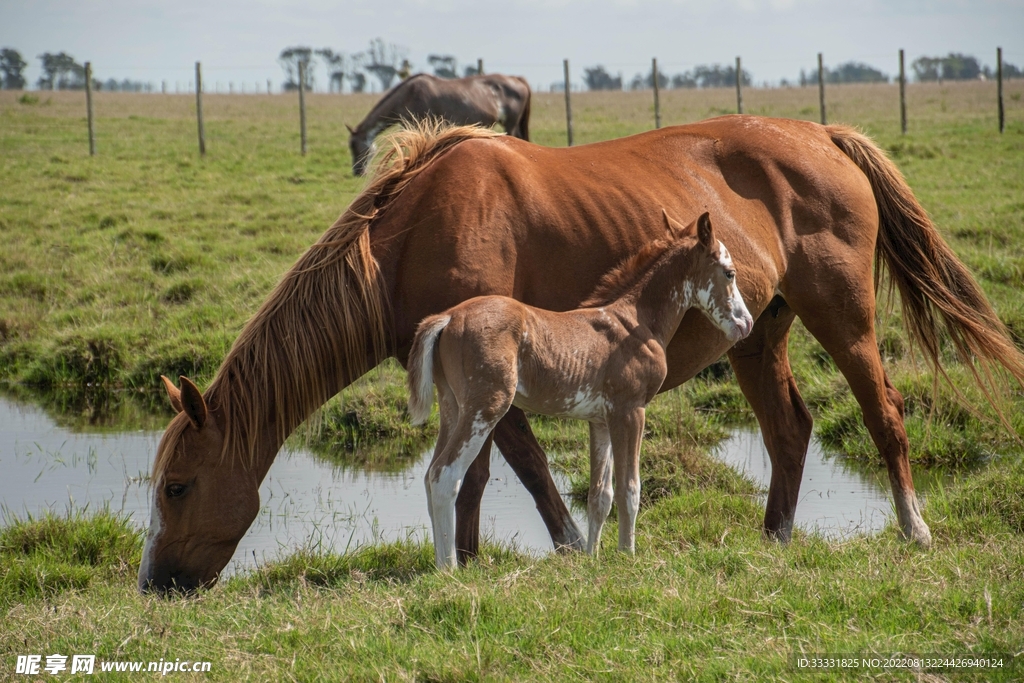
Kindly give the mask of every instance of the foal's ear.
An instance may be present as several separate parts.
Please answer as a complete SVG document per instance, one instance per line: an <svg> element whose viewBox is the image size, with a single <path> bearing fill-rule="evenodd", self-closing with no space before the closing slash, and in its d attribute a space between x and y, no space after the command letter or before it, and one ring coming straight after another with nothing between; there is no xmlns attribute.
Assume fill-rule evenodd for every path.
<svg viewBox="0 0 1024 683"><path fill-rule="evenodd" d="M709 212L704 212L697 220L697 235L700 243L711 252L717 252L718 244L710 219Z"/></svg>
<svg viewBox="0 0 1024 683"><path fill-rule="evenodd" d="M668 214L667 210L663 208L662 211L667 233L673 238L678 238L684 235L688 231L690 226L684 226L674 219Z"/></svg>
<svg viewBox="0 0 1024 683"><path fill-rule="evenodd" d="M178 412L182 412L181 394L178 388L174 386L171 380L165 376L161 375L161 379L167 392L172 408Z"/></svg>
<svg viewBox="0 0 1024 683"><path fill-rule="evenodd" d="M208 412L206 404L201 393L194 383L184 376L180 376L180 383L181 387L180 396L180 403L183 411L197 430L202 429L207 419Z"/></svg>
<svg viewBox="0 0 1024 683"><path fill-rule="evenodd" d="M354 135L355 134L355 130L348 124L346 122L345 126L349 132L349 133Z"/></svg>

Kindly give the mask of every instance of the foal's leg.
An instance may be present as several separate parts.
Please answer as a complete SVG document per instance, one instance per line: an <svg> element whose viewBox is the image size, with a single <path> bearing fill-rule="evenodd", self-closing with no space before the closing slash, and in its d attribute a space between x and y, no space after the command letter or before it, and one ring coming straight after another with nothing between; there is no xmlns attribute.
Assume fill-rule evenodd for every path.
<svg viewBox="0 0 1024 683"><path fill-rule="evenodd" d="M495 441L509 465L534 499L538 510L548 530L557 551L582 551L585 547L585 541L580 530L565 504L551 476L546 455L536 439L522 410L513 405L498 424L494 434ZM465 537L459 536L460 542Z"/></svg>
<svg viewBox="0 0 1024 683"><path fill-rule="evenodd" d="M604 424L590 423L590 484L588 496L588 514L589 530L587 544L587 553L596 554L599 548L603 526L610 512L613 500L613 461L610 435L608 425Z"/></svg>
<svg viewBox="0 0 1024 683"><path fill-rule="evenodd" d="M790 540L807 449L812 431L812 419L798 391L788 358L788 334L796 314L778 298L760 315L750 335L729 351L729 358L743 393L754 411L772 464L771 479L763 526L766 536L785 542Z"/></svg>
<svg viewBox="0 0 1024 683"><path fill-rule="evenodd" d="M425 476L425 481L432 522L436 564L440 568L454 568L457 563L455 544L455 502L467 471L485 443L504 411L464 404L460 409L459 417L446 444L434 456Z"/></svg>
<svg viewBox="0 0 1024 683"><path fill-rule="evenodd" d="M633 554L635 547L635 526L640 500L639 454L645 419L645 409L641 407L613 419L609 425L615 469L615 500L618 512L619 536L619 550Z"/></svg>
<svg viewBox="0 0 1024 683"><path fill-rule="evenodd" d="M439 432L431 462L435 462L448 444L459 417L459 406L449 385L443 378L439 379L435 378L435 385L437 389L439 412ZM433 522L433 507L431 495L431 487L427 483L426 488L426 495L429 514Z"/></svg>

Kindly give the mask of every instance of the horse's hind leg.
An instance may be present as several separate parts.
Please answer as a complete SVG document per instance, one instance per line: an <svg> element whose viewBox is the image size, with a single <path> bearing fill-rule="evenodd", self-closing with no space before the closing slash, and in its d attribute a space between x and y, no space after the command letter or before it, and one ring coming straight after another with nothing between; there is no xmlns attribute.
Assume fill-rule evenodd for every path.
<svg viewBox="0 0 1024 683"><path fill-rule="evenodd" d="M779 296L759 317L750 335L730 350L729 357L742 391L750 404L760 425L762 436L772 464L771 479L763 526L766 535L784 542L790 539L808 444L812 430L812 419L798 391L788 358L788 342L789 330L795 315Z"/></svg>
<svg viewBox="0 0 1024 683"><path fill-rule="evenodd" d="M909 444L903 422L903 399L888 379L882 366L874 330L874 295L869 255L865 268L833 271L830 275L832 279L818 288L809 288L794 293L790 303L807 328L831 356L846 379L863 412L863 420L887 468L894 497L899 525L905 537L927 548L932 540L929 529L921 516L909 465ZM836 302L844 303L838 315L836 309Z"/></svg>

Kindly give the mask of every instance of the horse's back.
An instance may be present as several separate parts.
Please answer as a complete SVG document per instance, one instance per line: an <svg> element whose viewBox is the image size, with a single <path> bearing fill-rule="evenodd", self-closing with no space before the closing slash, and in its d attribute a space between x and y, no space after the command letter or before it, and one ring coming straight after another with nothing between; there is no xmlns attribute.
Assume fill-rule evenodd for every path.
<svg viewBox="0 0 1024 683"><path fill-rule="evenodd" d="M575 308L595 287L599 278L623 259L664 234L663 210L685 222L710 210L720 237L736 259L743 295L755 316L766 306L784 278L801 239L833 239L832 235L817 236L839 223L846 226L877 219L873 196L866 178L832 142L825 127L806 122L730 116L572 148L547 148L507 136L464 141L431 163L407 187L378 225L380 249L406 261L395 297L398 316L435 313L474 295L502 294L551 311ZM418 320L397 320L400 329L413 329Z"/></svg>

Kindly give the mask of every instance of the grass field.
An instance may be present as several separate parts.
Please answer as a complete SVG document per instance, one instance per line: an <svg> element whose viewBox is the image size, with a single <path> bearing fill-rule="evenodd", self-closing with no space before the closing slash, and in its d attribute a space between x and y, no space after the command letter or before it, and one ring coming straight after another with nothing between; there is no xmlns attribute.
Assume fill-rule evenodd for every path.
<svg viewBox="0 0 1024 683"><path fill-rule="evenodd" d="M725 363L652 404L643 469L645 497L638 525L638 555L629 559L610 551L617 530L610 523L603 556L533 559L493 546L479 564L450 577L432 572L430 547L394 543L339 557L308 548L188 601L141 598L133 590L141 539L123 522L105 515L6 522L0 540L0 678L8 674L18 653L94 653L107 660L204 659L214 664L203 680L330 679L384 680L551 679L795 679L792 653L1021 653L1024 649L1024 474L1019 437L1024 436L1024 393L1009 387L1003 409L1017 436L1001 428L962 368L950 372L963 396L944 386L934 396L931 377L908 348L896 317L881 321L880 345L894 382L906 398L913 459L920 464L990 463L929 498L924 512L936 539L930 552L905 546L893 531L834 543L801 534L785 549L761 540L759 495L749 483L709 458L706 450L725 435L724 424L751 418ZM3 91L0 104L0 380L8 391L32 394L64 423L117 429L165 421L164 397L154 391L158 374L188 374L204 385L243 324L300 252L334 220L363 183L351 175L343 123L355 123L373 102L371 97L315 95L309 98L309 155L300 157L297 106L293 96L205 96L208 156L198 158L192 97L101 93L96 98L98 156L89 158L81 93L42 93L36 102ZM914 85L908 89L909 135L900 136L895 86L846 86L829 88L829 119L859 125L888 149L951 244L976 275L1020 344L1024 335L1024 81L1007 84L1007 131L996 133L993 83ZM432 432L413 431L402 416L401 371L385 365L331 404L311 441L319 453L386 466L394 452L416 453ZM831 362L798 324L791 345L795 374L825 444L871 462L877 458L849 392ZM653 122L650 93L585 93L573 96L577 143L645 131ZM661 97L665 125L731 112L733 91L666 91ZM746 112L817 120L816 89L746 90ZM562 96L539 94L533 103L532 137L541 144L565 144ZM577 425L542 419L535 425L546 447L581 454L585 431ZM556 461L579 485L582 457ZM1021 669L995 675L1003 681L1024 677Z"/></svg>

